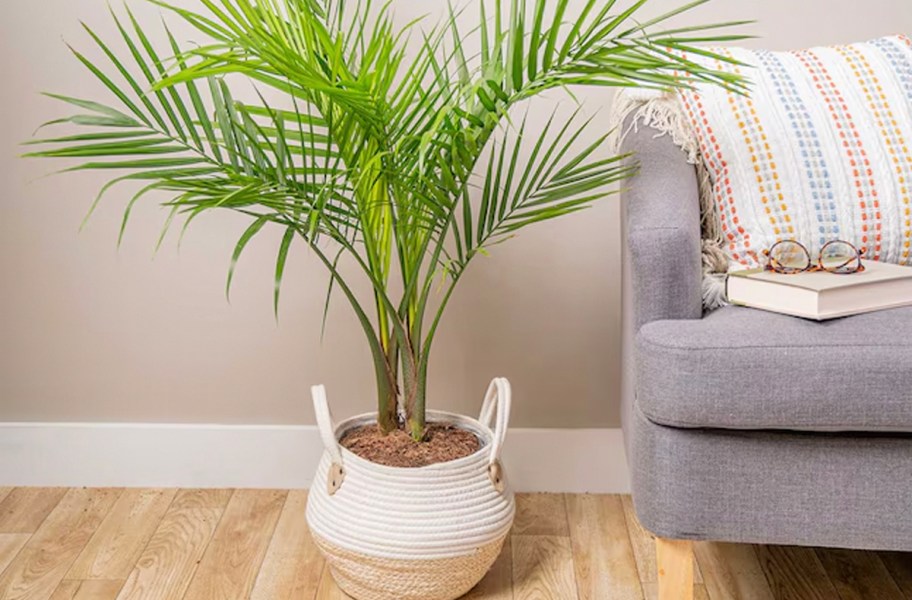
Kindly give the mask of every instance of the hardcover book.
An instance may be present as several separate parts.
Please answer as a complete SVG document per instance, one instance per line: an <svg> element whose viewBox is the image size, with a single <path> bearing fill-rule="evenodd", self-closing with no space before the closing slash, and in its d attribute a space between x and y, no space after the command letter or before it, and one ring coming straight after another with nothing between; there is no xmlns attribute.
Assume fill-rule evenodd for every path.
<svg viewBox="0 0 912 600"><path fill-rule="evenodd" d="M844 275L825 272L808 272L796 274L782 274L758 269L730 272L727 281L727 292L730 303L816 320L823 320L908 305L912 305L912 267L865 260L863 272Z"/></svg>

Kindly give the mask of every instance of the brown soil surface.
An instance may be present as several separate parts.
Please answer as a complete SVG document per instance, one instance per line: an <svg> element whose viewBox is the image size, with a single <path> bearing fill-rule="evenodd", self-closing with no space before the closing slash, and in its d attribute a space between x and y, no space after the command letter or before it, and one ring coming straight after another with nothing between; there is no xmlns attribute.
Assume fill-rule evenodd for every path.
<svg viewBox="0 0 912 600"><path fill-rule="evenodd" d="M376 425L371 424L354 428L345 432L340 441L341 445L362 458L378 464L396 467L419 467L456 460L474 454L481 446L476 434L450 425L440 424L430 424L424 441L417 444L404 430L396 430L384 436Z"/></svg>

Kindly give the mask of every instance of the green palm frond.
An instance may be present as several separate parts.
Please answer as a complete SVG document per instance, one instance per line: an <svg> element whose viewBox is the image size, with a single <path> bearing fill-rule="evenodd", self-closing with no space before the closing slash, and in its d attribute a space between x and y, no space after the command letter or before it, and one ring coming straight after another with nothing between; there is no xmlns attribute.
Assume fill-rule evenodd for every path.
<svg viewBox="0 0 912 600"><path fill-rule="evenodd" d="M473 259L529 226L574 213L611 194L616 184L634 173L624 157L603 155L604 136L583 147L580 143L593 120L553 114L542 129L515 117L515 106L546 91L576 86L641 87L668 90L705 82L739 91L746 85L741 78L703 65L732 62L702 45L743 39L726 31L742 22L667 28L668 21L709 1L699 0L643 22L636 20L647 1L587 0L580 7L565 0L479 0L479 22L472 30L459 25L466 10L450 6L445 19L427 29L420 18L398 28L391 3L355 0L199 0L200 10L149 0L205 37L195 46L181 47L165 24L156 38L127 9L125 19L113 13L116 39L107 40L85 25L86 34L103 58L94 62L74 48L74 57L108 93L102 101L50 95L80 111L41 126L76 126L80 132L32 139L28 156L66 159L72 163L63 170L98 170L113 173L90 207L89 214L120 183L139 185L126 202L120 233L122 237L135 204L153 193L166 194L169 211L159 244L173 223L181 222L181 236L198 216L213 209L231 210L250 218L230 257L225 294L230 293L237 263L246 248L267 226L283 228L276 256L274 310L278 313L281 285L295 240L303 241L331 274L323 316L334 291L343 294L361 324L372 353L377 382L380 426L387 431L397 426L399 405L405 410L408 431L418 440L424 433L428 356L452 291ZM371 302L363 302L339 267L342 257L349 257L373 290ZM238 77L253 83L258 102L238 102L232 88Z"/></svg>

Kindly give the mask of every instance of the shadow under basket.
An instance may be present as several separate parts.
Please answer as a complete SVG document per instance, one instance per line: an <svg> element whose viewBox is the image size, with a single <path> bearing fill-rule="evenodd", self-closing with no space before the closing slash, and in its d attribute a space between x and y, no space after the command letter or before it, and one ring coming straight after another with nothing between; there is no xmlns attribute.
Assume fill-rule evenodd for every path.
<svg viewBox="0 0 912 600"><path fill-rule="evenodd" d="M349 429L375 421L375 414L357 416L333 426L322 385L313 387L315 412L325 450L309 493L306 517L312 536L325 557L335 581L342 590L357 600L453 600L465 594L482 579L498 556L511 527L515 511L514 496L507 483L500 459L510 411L510 387L506 379L496 378L489 387L479 419L437 411L428 413L428 421L451 424L476 434L482 446L475 454L456 460L417 468L391 467L370 462L339 446L338 439Z"/></svg>

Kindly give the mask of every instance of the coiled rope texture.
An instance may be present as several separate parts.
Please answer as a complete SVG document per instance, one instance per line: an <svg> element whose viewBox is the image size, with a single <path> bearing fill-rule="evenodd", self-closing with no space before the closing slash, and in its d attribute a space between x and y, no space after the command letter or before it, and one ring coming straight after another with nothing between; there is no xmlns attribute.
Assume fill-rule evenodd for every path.
<svg viewBox="0 0 912 600"><path fill-rule="evenodd" d="M515 510L514 498L507 481L497 484L491 473L501 474L500 458L509 422L511 395L509 381L496 377L490 384L478 420L450 413L434 411L428 413L429 422L447 422L476 433L483 446L474 454L457 460L418 468L399 468L372 463L339 446L338 439L344 431L376 420L373 413L350 418L334 427L323 386L312 387L317 422L325 449L309 494L306 517L311 532L327 559L339 586L359 600L450 600L464 594L482 578L496 558L512 523ZM342 477L334 488L326 483L341 471Z"/></svg>

